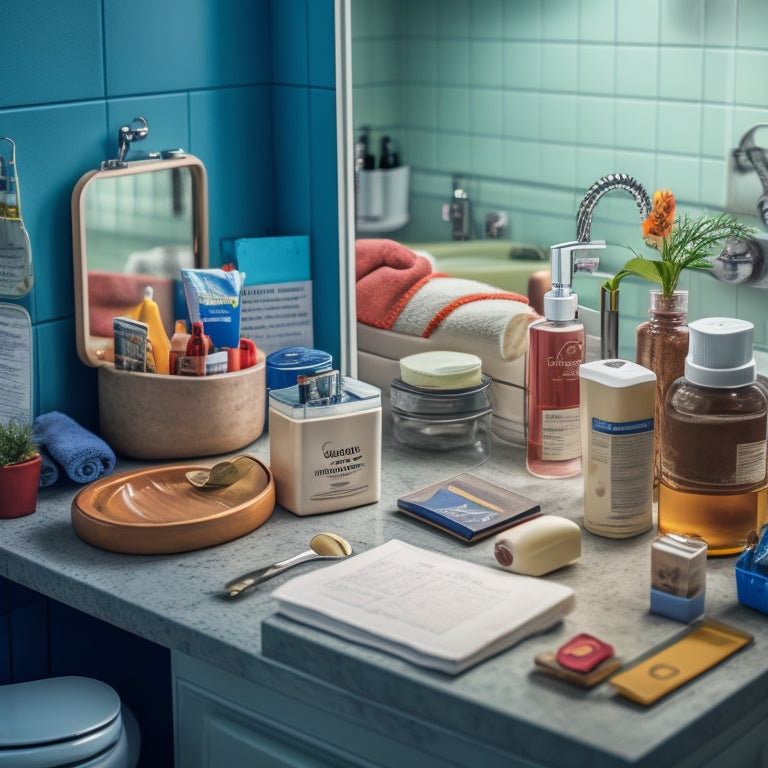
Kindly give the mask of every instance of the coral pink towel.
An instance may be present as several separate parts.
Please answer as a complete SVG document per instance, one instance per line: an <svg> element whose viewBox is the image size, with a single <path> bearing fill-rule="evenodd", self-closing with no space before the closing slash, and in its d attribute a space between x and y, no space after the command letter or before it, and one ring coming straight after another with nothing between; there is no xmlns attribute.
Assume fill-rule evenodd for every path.
<svg viewBox="0 0 768 768"><path fill-rule="evenodd" d="M356 290L357 318L359 322L386 330L390 329L414 293L427 281L441 273L433 273L430 260L394 241L385 239L362 239L355 242L356 269Z"/></svg>

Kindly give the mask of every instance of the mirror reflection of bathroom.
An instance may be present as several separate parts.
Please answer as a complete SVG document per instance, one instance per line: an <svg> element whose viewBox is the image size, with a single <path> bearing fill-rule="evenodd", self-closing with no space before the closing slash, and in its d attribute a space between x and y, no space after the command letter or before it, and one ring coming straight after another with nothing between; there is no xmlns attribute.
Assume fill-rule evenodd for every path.
<svg viewBox="0 0 768 768"><path fill-rule="evenodd" d="M112 359L112 323L115 316L129 314L143 302L146 289L150 286L168 337L173 334L175 318L186 317L185 302L179 279L180 269L207 265L207 209L205 169L196 157L179 153L171 158L130 162L117 167L106 167L84 174L73 193L73 227L78 296L82 301L82 310L77 317L84 330L77 335L82 361L90 365Z"/></svg>
<svg viewBox="0 0 768 768"><path fill-rule="evenodd" d="M577 239L576 214L585 193L601 176L619 172L632 175L651 196L657 188L674 192L679 212L692 217L724 209L763 232L767 227L758 216L757 201L764 193L756 170L739 169L733 153L752 125L768 122L768 107L758 73L733 65L744 45L764 46L738 18L736 4L720 15L712 4L663 2L637 4L586 0L580 3L504 0L442 3L428 2L351 0L352 36L353 120L356 141L365 128L369 149L377 153L381 136L388 136L396 146L400 164L409 166L408 222L397 229L378 232L358 220L357 238L386 237L432 254L439 270L496 284L509 290L526 291L528 274L544 267L550 245ZM596 275L578 274L574 285L583 307L598 311L601 274L614 274L632 254L649 255L641 236L638 206L631 196L618 191L606 195L593 212L592 237L608 241ZM738 253L716 274L685 274L680 287L690 289L689 320L717 312L753 321L757 350L768 350L764 294L742 279L746 270ZM634 328L646 319L648 283L629 277L622 285L625 312L620 321L621 356L634 358ZM768 128L753 135L758 160L765 162Z"/></svg>

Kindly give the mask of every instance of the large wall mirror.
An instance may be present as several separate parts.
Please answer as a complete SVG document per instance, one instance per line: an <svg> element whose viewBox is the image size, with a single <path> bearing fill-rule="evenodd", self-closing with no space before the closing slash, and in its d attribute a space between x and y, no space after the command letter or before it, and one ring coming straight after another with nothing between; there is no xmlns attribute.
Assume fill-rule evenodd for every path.
<svg viewBox="0 0 768 768"><path fill-rule="evenodd" d="M86 173L78 182L72 196L73 245L76 295L77 352L87 365L99 365L113 361L112 321L115 316L129 313L142 302L148 287L159 307L168 337L173 333L175 319L186 317L185 301L180 281L180 268L202 268L208 266L207 180L204 167L197 157L180 153L169 158L137 161Z"/></svg>
<svg viewBox="0 0 768 768"><path fill-rule="evenodd" d="M724 209L764 231L755 208L762 189L756 173L751 174L753 193L739 200L739 179L734 180L733 151L753 124L768 122L768 102L760 73L748 63L768 53L768 42L758 31L764 12L759 4L692 2L625 3L612 0L450 0L350 0L353 146L364 133L378 171L383 137L387 137L403 165L410 166L408 223L381 233L358 227L356 237L386 237L411 245L448 244L457 258L480 260L510 259L507 244L532 244L546 251L553 244L577 239L576 212L590 185L607 174L623 171L638 180L648 191L671 189L677 198L679 212L694 215ZM753 321L757 347L768 351L768 331L763 290L722 284L709 275L694 275L690 287L689 320L713 310ZM629 194L607 194L595 211L592 236L609 242L600 256L601 269L614 273L631 256L627 246L644 251L637 205ZM467 241L452 242L452 226L441 214L451 201L457 178L472 207ZM507 218L496 242L504 246L491 256L487 222L498 212ZM638 317L645 319L646 300L639 299ZM598 288L584 299L600 302ZM633 342L627 328L625 355Z"/></svg>

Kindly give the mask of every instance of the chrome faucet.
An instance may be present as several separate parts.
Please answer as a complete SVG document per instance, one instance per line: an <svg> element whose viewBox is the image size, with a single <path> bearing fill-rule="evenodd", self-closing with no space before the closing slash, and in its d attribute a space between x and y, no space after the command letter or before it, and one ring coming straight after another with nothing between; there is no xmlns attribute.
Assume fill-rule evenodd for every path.
<svg viewBox="0 0 768 768"><path fill-rule="evenodd" d="M644 187L633 177L624 173L613 173L600 178L591 186L581 201L577 214L577 242L589 242L591 238L591 230L592 218L596 205L605 194L615 189L625 190L634 197L640 212L641 221L645 220L651 212L652 205L650 197Z"/></svg>

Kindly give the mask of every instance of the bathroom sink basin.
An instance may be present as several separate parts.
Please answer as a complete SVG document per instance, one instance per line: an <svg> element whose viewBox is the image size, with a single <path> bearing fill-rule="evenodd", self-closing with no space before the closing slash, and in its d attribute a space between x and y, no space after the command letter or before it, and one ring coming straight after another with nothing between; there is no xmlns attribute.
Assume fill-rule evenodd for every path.
<svg viewBox="0 0 768 768"><path fill-rule="evenodd" d="M135 554L163 554L187 551L224 543L255 530L271 516L275 506L274 480L269 467L254 457L253 468L241 479L227 487L199 489L186 479L186 472L210 468L198 465L167 466L131 471L103 478L80 491L72 502L71 517L75 533L87 543L106 550Z"/></svg>

